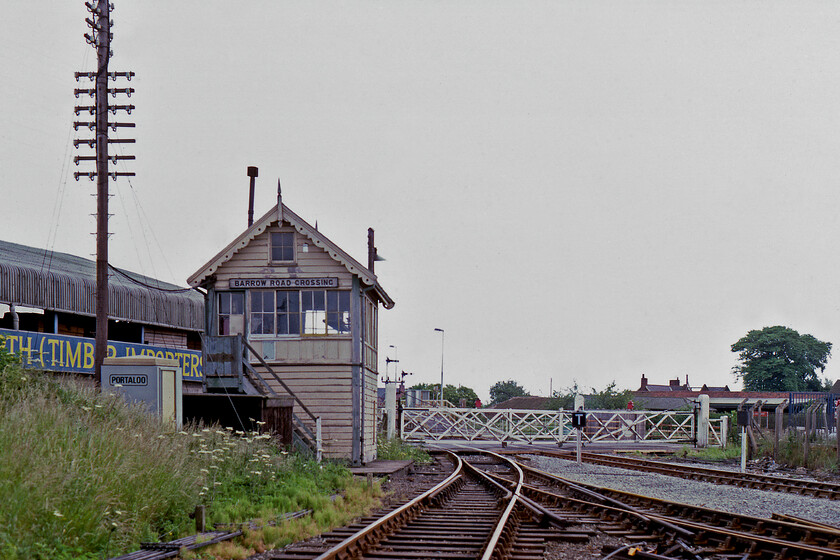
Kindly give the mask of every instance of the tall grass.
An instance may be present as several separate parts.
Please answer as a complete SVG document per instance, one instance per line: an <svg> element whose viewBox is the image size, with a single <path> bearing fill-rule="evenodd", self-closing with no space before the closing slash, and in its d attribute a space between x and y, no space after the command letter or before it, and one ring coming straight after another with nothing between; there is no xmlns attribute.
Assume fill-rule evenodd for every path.
<svg viewBox="0 0 840 560"><path fill-rule="evenodd" d="M330 496L347 486L352 478L346 468L333 464L318 464L278 450L267 436L206 427L192 427L176 433L137 405L128 405L121 397L99 393L42 373L24 370L0 349L0 558L101 558L136 549L141 541L170 540L195 531L189 515L198 503L206 505L210 522L242 522L256 518L269 519L284 512L313 509L316 516L334 517Z"/></svg>
<svg viewBox="0 0 840 560"><path fill-rule="evenodd" d="M427 464L432 462L432 458L426 451L419 447L404 442L398 438L387 439L386 437L380 436L377 441L377 458L383 460L412 460L418 463L422 463Z"/></svg>
<svg viewBox="0 0 840 560"><path fill-rule="evenodd" d="M805 434L794 430L788 430L784 437L780 440L776 459L779 463L791 467L804 467L811 470L821 470L840 474L840 464L837 457L836 442L813 437L810 442L807 462L805 458L804 445ZM773 444L767 444L761 447L763 455L773 457Z"/></svg>

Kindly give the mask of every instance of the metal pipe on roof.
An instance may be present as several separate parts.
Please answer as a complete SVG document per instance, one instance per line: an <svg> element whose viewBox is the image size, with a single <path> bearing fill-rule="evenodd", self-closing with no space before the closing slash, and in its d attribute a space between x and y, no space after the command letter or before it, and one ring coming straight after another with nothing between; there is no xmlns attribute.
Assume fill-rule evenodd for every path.
<svg viewBox="0 0 840 560"><path fill-rule="evenodd" d="M258 168L255 166L249 166L247 169L247 174L250 178L250 193L249 197L248 220L248 225L249 229L253 224L254 219L254 207L255 185L255 180L258 175Z"/></svg>

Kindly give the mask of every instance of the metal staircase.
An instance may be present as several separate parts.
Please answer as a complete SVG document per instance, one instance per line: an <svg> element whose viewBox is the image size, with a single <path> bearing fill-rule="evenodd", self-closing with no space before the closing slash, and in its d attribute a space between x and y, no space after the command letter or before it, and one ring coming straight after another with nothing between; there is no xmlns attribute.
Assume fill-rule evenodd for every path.
<svg viewBox="0 0 840 560"><path fill-rule="evenodd" d="M262 373L255 369L250 362L249 354L253 355L268 372L271 378L277 382L289 396L293 398L303 414L303 418L293 411L293 445L298 451L313 456L319 463L322 458L322 445L321 418L314 415L253 347L247 341L243 335L219 336L202 335L202 341L204 360L204 384L206 392L235 392L239 394L258 394L269 397L281 397L272 387Z"/></svg>

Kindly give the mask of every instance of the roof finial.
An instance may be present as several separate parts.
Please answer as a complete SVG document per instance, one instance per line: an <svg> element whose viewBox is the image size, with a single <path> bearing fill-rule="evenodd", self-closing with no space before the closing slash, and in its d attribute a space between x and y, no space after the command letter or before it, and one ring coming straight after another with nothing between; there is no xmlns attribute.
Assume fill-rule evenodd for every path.
<svg viewBox="0 0 840 560"><path fill-rule="evenodd" d="M277 183L277 212L278 226L282 226L283 222L283 205L282 198L281 183L279 177Z"/></svg>

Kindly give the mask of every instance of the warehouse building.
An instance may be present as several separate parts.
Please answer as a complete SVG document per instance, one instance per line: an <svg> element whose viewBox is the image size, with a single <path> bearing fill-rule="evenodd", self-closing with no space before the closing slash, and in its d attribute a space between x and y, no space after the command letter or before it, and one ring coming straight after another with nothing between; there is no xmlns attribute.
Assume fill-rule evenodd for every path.
<svg viewBox="0 0 840 560"><path fill-rule="evenodd" d="M73 255L0 241L0 343L6 350L21 356L25 365L49 371L78 374L92 379L94 358L96 265L94 261ZM111 266L108 291L109 302L108 357L153 356L180 361L183 372L186 392L200 392L202 378L201 333L204 327L204 303L202 295L194 291Z"/></svg>

